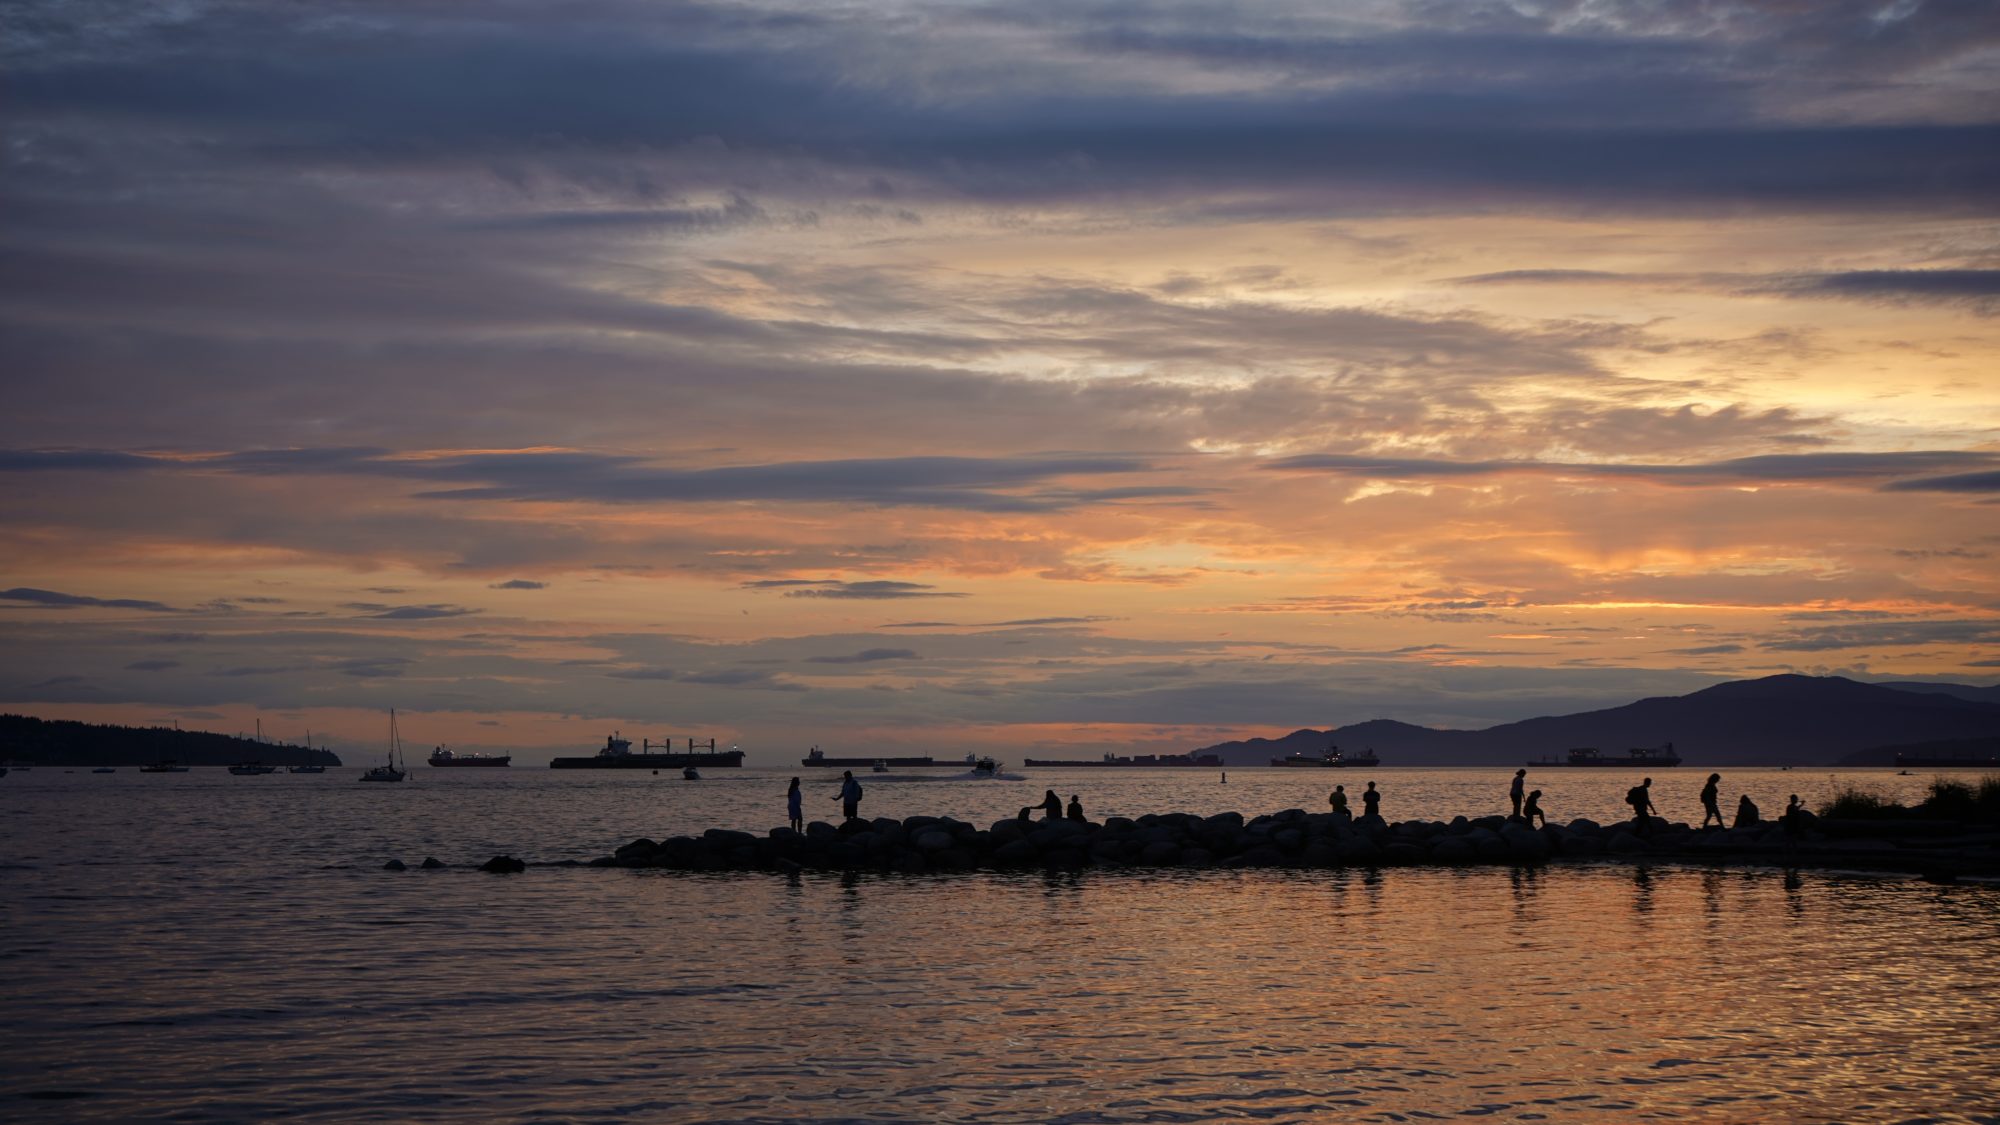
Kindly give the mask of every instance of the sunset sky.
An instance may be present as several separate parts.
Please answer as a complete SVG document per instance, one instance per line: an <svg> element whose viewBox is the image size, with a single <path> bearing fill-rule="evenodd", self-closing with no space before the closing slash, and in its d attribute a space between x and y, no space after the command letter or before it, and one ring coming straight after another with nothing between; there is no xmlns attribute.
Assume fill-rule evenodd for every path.
<svg viewBox="0 0 2000 1125"><path fill-rule="evenodd" d="M1994 683L2000 670L2000 10L1989 0L1851 2L861 3L27 3L0 29L0 709L37 715L327 738L354 763L379 746L390 706L416 744L582 753L610 734L715 738L773 766L803 752L1152 752L1380 717L1461 728L1607 705L1785 670Z"/></svg>

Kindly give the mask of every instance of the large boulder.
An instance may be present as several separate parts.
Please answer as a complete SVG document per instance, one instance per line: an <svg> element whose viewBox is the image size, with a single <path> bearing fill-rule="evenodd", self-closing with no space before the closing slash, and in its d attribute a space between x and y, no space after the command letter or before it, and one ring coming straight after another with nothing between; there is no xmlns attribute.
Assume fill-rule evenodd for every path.
<svg viewBox="0 0 2000 1125"><path fill-rule="evenodd" d="M525 871L526 866L525 862L517 858L503 855L498 855L491 858L480 867L481 872L494 873L520 873Z"/></svg>
<svg viewBox="0 0 2000 1125"><path fill-rule="evenodd" d="M927 853L935 853L942 852L953 847L955 843L954 837L950 832L934 827L919 831L914 838L914 845L920 850Z"/></svg>
<svg viewBox="0 0 2000 1125"><path fill-rule="evenodd" d="M1174 842L1159 840L1144 845L1138 857L1140 863L1150 866L1170 866L1179 864L1182 857L1182 849Z"/></svg>
<svg viewBox="0 0 2000 1125"><path fill-rule="evenodd" d="M1432 843L1430 855L1435 862L1449 864L1465 864L1474 862L1478 855L1475 845L1466 835L1454 835L1441 838Z"/></svg>
<svg viewBox="0 0 2000 1125"><path fill-rule="evenodd" d="M1500 831L1500 837L1504 842L1509 858L1519 862L1538 862L1547 858L1550 853L1549 842L1543 834L1528 828L1523 822L1506 823Z"/></svg>
<svg viewBox="0 0 2000 1125"><path fill-rule="evenodd" d="M617 848L613 854L616 859L623 861L630 861L650 859L659 848L659 843L649 838L639 838Z"/></svg>
<svg viewBox="0 0 2000 1125"><path fill-rule="evenodd" d="M405 863L401 860L392 858L382 865L382 870L399 872L407 870Z"/></svg>
<svg viewBox="0 0 2000 1125"><path fill-rule="evenodd" d="M447 865L434 857L426 857L419 866L423 869L429 870L442 869Z"/></svg>
<svg viewBox="0 0 2000 1125"><path fill-rule="evenodd" d="M1001 845L994 853L995 862L1004 866L1027 866L1039 862L1039 853L1035 846L1026 839L1017 838Z"/></svg>

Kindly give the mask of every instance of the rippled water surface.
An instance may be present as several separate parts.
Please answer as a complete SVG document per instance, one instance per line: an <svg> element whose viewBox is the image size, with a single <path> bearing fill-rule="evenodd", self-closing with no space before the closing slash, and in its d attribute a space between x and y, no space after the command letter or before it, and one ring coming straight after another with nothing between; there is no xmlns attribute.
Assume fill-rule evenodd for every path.
<svg viewBox="0 0 2000 1125"><path fill-rule="evenodd" d="M71 774L45 768L0 779L5 1005L0 1007L0 1117L8 1120L1315 1121L1469 1116L1568 1121L2000 1121L2000 889L1828 873L1655 867L913 877L721 876L546 867L498 878L465 867L501 851L533 860L586 859L630 838L718 826L761 829L781 819L784 776L750 771L689 784L674 776L420 770L405 786L356 785L357 769L314 776ZM1057 789L1080 794L1093 815L1323 807L1330 784L1381 784L1390 818L1492 812L1510 770L1236 771L1041 771L998 783L866 776L868 814L946 813L986 823ZM1723 783L1775 812L1790 791L1815 799L1846 779L1913 799L1929 777L1736 770ZM1613 818L1629 774L1533 774L1554 817ZM1657 774L1661 810L1686 819L1705 770ZM824 775L809 778L809 815L836 811ZM385 858L451 862L446 871L382 872Z"/></svg>

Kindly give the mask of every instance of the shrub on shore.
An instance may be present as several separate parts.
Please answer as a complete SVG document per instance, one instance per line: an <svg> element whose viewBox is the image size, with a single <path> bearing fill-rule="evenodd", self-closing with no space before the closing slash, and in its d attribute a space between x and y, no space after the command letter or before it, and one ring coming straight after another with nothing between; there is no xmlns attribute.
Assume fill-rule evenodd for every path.
<svg viewBox="0 0 2000 1125"><path fill-rule="evenodd" d="M1919 807L1930 815L1962 820L2000 820L2000 775L1987 775L1974 784L1957 779L1939 778L1931 782L1929 795Z"/></svg>
<svg viewBox="0 0 2000 1125"><path fill-rule="evenodd" d="M1896 816L1906 811L1902 806L1873 791L1850 784L1838 789L1830 799L1822 803L1816 814L1822 817L1849 819L1880 819Z"/></svg>

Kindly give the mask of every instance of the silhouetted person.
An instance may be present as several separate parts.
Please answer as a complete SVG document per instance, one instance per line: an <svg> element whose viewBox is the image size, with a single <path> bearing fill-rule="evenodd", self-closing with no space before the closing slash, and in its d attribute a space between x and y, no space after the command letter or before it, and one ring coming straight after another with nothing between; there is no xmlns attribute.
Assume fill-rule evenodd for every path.
<svg viewBox="0 0 2000 1125"><path fill-rule="evenodd" d="M787 794L788 815L790 828L795 832L803 830L801 778L793 777L790 782Z"/></svg>
<svg viewBox="0 0 2000 1125"><path fill-rule="evenodd" d="M1760 823L1760 816L1758 808L1746 793L1740 797L1735 816L1734 827L1754 826Z"/></svg>
<svg viewBox="0 0 2000 1125"><path fill-rule="evenodd" d="M1226 771L1221 773L1221 784L1227 784L1227 776Z"/></svg>
<svg viewBox="0 0 2000 1125"><path fill-rule="evenodd" d="M858 806L863 794L862 787L854 778L851 770L844 770L841 788L834 798L842 803L844 819L851 820L858 818Z"/></svg>
<svg viewBox="0 0 2000 1125"><path fill-rule="evenodd" d="M1717 827L1726 827L1726 822L1719 809L1719 798L1718 794L1720 775L1712 772L1700 793L1700 799L1705 812L1700 827L1707 828L1712 817Z"/></svg>
<svg viewBox="0 0 2000 1125"><path fill-rule="evenodd" d="M1073 794L1068 804L1066 814L1068 820L1081 823L1086 821L1085 814L1078 795Z"/></svg>
<svg viewBox="0 0 2000 1125"><path fill-rule="evenodd" d="M1805 810L1797 794L1792 794L1789 798L1786 808L1781 817L1781 824L1787 833L1795 834L1802 830Z"/></svg>
<svg viewBox="0 0 2000 1125"><path fill-rule="evenodd" d="M1522 808L1521 815L1530 827L1535 827L1538 819L1541 827L1546 827L1546 818L1539 804L1543 792L1538 789L1528 793Z"/></svg>
<svg viewBox="0 0 2000 1125"><path fill-rule="evenodd" d="M1648 817L1657 813L1650 799L1650 786L1653 780L1649 777L1643 779L1641 784L1628 790L1624 800L1634 811L1635 832L1643 834L1649 827Z"/></svg>
<svg viewBox="0 0 2000 1125"><path fill-rule="evenodd" d="M1023 806L1020 810L1017 816L1017 821L1022 824L1027 824L1031 822L1036 806Z"/></svg>
<svg viewBox="0 0 2000 1125"><path fill-rule="evenodd" d="M1337 785L1329 797L1329 802L1331 813L1343 820L1348 820L1351 816L1347 796L1344 791L1344 785Z"/></svg>
<svg viewBox="0 0 2000 1125"><path fill-rule="evenodd" d="M1050 820L1060 819L1063 814L1063 804L1053 789L1045 791L1045 796L1040 806L1045 815L1045 819Z"/></svg>
<svg viewBox="0 0 2000 1125"><path fill-rule="evenodd" d="M1362 796L1365 816L1375 816L1379 818L1379 805L1381 797L1376 788L1376 782L1370 781Z"/></svg>
<svg viewBox="0 0 2000 1125"><path fill-rule="evenodd" d="M1517 769L1511 783L1509 792L1512 808L1511 818L1519 819L1523 814L1523 805L1525 786L1525 769Z"/></svg>

